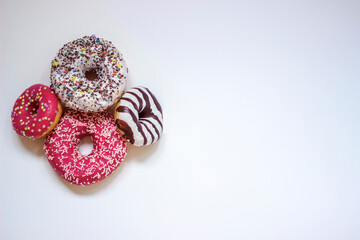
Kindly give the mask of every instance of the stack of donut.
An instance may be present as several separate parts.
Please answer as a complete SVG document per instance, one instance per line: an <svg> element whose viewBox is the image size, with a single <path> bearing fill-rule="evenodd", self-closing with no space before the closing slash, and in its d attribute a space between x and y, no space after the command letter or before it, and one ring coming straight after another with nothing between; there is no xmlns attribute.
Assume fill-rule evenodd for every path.
<svg viewBox="0 0 360 240"><path fill-rule="evenodd" d="M120 164L126 155L128 142L138 147L149 145L157 141L161 136L163 128L163 121L162 108L154 95L148 88L142 87L133 88L126 91L127 76L128 70L122 55L111 42L93 35L81 38L66 44L61 48L51 64L50 87L42 84L36 84L26 89L15 102L11 116L13 129L21 136L34 139L46 136L44 147L45 154L50 164L59 175L71 184L82 185L88 185L96 183L110 175ZM90 136L93 142L93 151L88 155L82 155L79 151L80 140L86 136ZM116 103L114 117L107 110Z"/></svg>

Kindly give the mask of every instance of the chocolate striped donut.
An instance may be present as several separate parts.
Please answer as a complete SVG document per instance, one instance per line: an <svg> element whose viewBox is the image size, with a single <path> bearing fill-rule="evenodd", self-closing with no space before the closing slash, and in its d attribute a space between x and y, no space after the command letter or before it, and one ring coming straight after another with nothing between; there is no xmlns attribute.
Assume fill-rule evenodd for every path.
<svg viewBox="0 0 360 240"><path fill-rule="evenodd" d="M115 109L115 118L116 124L122 136L135 146L144 146L149 145L159 140L163 130L163 122L162 109L159 103L153 94L146 87L137 87L126 91L124 95L121 98Z"/></svg>

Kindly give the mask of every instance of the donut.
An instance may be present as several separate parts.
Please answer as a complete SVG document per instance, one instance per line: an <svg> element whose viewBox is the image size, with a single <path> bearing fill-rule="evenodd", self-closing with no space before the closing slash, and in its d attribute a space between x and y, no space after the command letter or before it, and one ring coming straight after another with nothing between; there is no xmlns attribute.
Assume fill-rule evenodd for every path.
<svg viewBox="0 0 360 240"><path fill-rule="evenodd" d="M160 139L163 129L163 120L162 109L159 103L153 94L149 90L148 88L142 87L136 87L138 88L133 88L125 92L116 106L114 115L116 124L121 135L128 140L132 144L139 147L149 145Z"/></svg>
<svg viewBox="0 0 360 240"><path fill-rule="evenodd" d="M127 153L127 141L121 137L117 130L112 116L108 112L96 113L84 113L72 110L68 110L64 114L57 126L46 138L44 146L44 152L50 164L59 175L69 183L77 185L88 185L96 183L107 177L120 165ZM82 155L79 151L79 144L81 139L86 136L91 136L93 143L93 151L88 155Z"/></svg>
<svg viewBox="0 0 360 240"><path fill-rule="evenodd" d="M41 84L35 84L25 90L15 102L11 116L13 129L20 135L32 139L42 137L48 134L57 124L62 114L62 107L53 91L48 86Z"/></svg>
<svg viewBox="0 0 360 240"><path fill-rule="evenodd" d="M52 88L64 106L76 110L84 112L99 112L105 110L117 102L124 91L126 86L128 70L122 55L111 42L94 36L85 36L74 41L65 44L59 51L57 55L52 62L50 75L51 83L50 87Z"/></svg>

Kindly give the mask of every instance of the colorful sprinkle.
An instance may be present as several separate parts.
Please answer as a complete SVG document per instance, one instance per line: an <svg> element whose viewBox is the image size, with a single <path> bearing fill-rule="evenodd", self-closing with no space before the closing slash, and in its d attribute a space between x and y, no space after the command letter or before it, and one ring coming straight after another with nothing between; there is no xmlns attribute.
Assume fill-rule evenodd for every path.
<svg viewBox="0 0 360 240"><path fill-rule="evenodd" d="M86 36L71 42L65 44L53 61L61 62L58 69L53 68L51 75L51 82L53 89L65 106L78 110L95 111L103 111L118 99L112 94L116 91L121 92L125 89L126 80L123 76L128 73L120 52L115 48L111 42L92 36ZM101 66L97 72L97 75L102 77L90 83L82 73L89 68ZM104 64L108 66L103 67ZM103 82L109 80L109 82Z"/></svg>

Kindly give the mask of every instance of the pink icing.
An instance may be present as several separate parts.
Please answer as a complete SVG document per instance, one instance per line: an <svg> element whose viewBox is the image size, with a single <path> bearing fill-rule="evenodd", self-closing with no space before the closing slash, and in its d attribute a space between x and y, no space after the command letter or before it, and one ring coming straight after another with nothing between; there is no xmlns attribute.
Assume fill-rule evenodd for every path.
<svg viewBox="0 0 360 240"><path fill-rule="evenodd" d="M69 110L63 116L55 128L46 138L44 150L49 162L57 173L67 181L73 184L80 185L86 185L93 184L105 178L109 175L120 165L127 153L127 141L122 138L117 130L113 117L108 112L98 113L83 113ZM89 155L85 156L79 152L79 145L81 138L87 136L91 136L94 145L93 150Z"/></svg>
<svg viewBox="0 0 360 240"><path fill-rule="evenodd" d="M11 116L12 118L12 125L14 129L19 135L24 136L30 138L37 138L42 136L51 126L55 120L57 114L59 110L58 107L58 100L56 96L52 90L48 86L41 84L35 84L25 90L15 102Z"/></svg>

